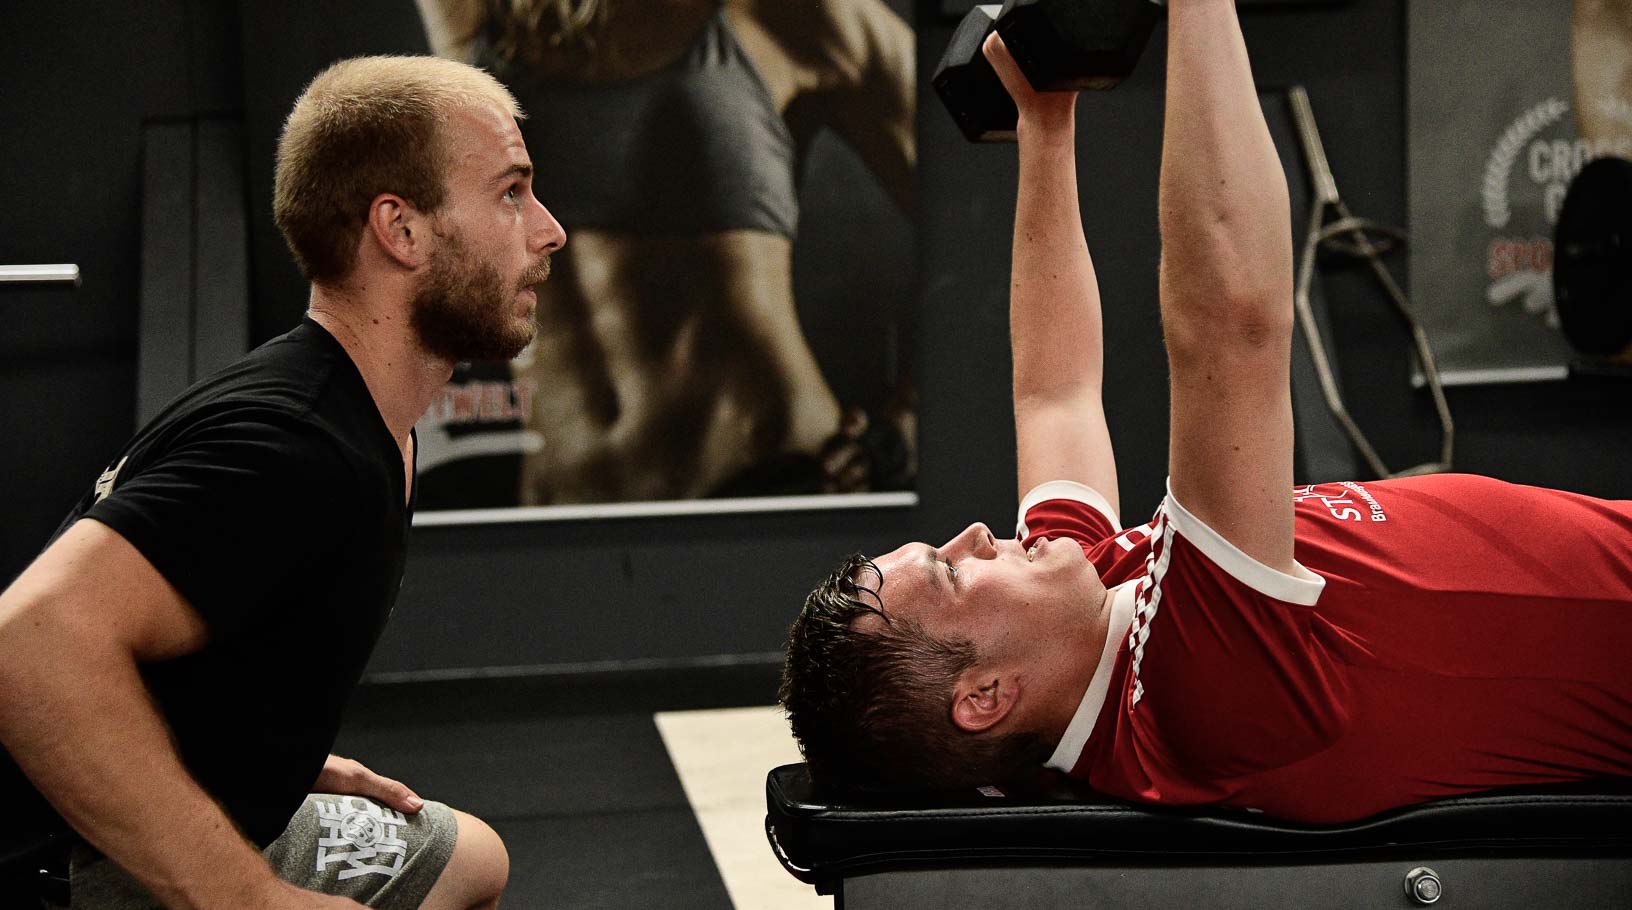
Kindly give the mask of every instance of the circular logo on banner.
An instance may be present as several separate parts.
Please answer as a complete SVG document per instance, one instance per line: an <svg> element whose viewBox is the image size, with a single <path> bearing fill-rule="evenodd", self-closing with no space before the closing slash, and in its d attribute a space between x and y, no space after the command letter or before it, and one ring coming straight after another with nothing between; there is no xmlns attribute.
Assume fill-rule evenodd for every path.
<svg viewBox="0 0 1632 910"><path fill-rule="evenodd" d="M1550 277L1554 258L1552 228L1571 179L1590 158L1586 141L1573 136L1569 102L1551 97L1527 109L1509 124L1488 154L1483 172L1481 198L1484 223L1492 232L1487 245L1487 301L1492 307L1514 304L1554 329L1559 325Z"/></svg>
<svg viewBox="0 0 1632 910"><path fill-rule="evenodd" d="M1492 307L1515 304L1555 329L1559 325L1551 278L1555 256L1553 233L1571 182L1589 162L1605 154L1625 154L1625 141L1604 137L1596 141L1577 135L1571 102L1553 96L1531 106L1512 120L1488 152L1482 178L1481 203L1484 224L1491 230L1487 250L1487 301ZM1619 110L1604 110L1605 116L1625 116L1626 103L1612 98L1606 104L1619 105Z"/></svg>
<svg viewBox="0 0 1632 910"><path fill-rule="evenodd" d="M1482 198L1485 221L1490 228L1499 230L1507 227L1512 218L1511 179L1515 166L1523 157L1530 166L1525 169L1531 182L1546 186L1545 194L1550 198L1556 192L1557 200L1546 206L1548 224L1554 223L1569 178L1586 162L1577 163L1560 181L1553 178L1577 155L1575 146L1586 146L1585 140L1572 140L1562 137L1541 137L1542 133L1559 122L1570 109L1570 104L1558 98L1550 98L1534 106L1513 121L1489 153L1484 171Z"/></svg>

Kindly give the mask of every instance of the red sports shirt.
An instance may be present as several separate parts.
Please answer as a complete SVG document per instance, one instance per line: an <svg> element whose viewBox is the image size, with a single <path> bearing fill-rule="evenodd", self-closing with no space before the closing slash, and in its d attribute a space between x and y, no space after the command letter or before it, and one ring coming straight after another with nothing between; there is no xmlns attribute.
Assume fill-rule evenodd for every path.
<svg viewBox="0 0 1632 910"><path fill-rule="evenodd" d="M1152 523L1124 530L1102 495L1078 483L1054 482L1035 488L1022 502L1018 536L1078 539L1111 591L1112 629L1084 699L1049 764L1103 793L1134 801L1178 805L1219 803L1313 824L1347 821L1392 808L1475 790L1632 773L1632 501L1608 501L1463 474L1295 488L1297 573L1283 574L1251 559L1184 509L1169 492Z"/></svg>

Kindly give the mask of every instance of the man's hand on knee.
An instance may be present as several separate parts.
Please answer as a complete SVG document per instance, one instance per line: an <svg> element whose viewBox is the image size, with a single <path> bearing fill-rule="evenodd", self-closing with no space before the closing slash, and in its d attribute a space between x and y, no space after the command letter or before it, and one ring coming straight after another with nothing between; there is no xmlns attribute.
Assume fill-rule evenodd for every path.
<svg viewBox="0 0 1632 910"><path fill-rule="evenodd" d="M326 760L323 768L312 788L313 792L366 797L375 800L389 807L408 814L418 813L423 806L423 801L403 783L380 775L356 761L331 754Z"/></svg>

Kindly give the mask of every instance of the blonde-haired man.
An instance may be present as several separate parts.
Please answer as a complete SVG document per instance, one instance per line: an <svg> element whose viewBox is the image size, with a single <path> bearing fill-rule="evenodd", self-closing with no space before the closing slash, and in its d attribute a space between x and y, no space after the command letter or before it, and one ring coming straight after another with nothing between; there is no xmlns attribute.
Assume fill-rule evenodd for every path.
<svg viewBox="0 0 1632 910"><path fill-rule="evenodd" d="M13 831L75 830L71 880L73 907L385 907L495 907L508 875L508 856L492 829L346 759L329 755L348 693L360 676L400 587L414 489L415 423L459 360L512 357L534 337L535 292L565 234L531 192L531 167L510 93L481 70L433 57L343 60L318 76L294 105L278 150L274 214L312 288L304 323L184 393L118 453L39 557L0 597L0 768L0 793L23 820Z"/></svg>

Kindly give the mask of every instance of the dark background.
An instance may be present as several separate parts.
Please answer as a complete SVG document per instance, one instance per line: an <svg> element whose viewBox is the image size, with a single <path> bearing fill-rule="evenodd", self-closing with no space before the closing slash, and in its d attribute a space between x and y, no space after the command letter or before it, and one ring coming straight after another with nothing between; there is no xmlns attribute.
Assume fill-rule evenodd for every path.
<svg viewBox="0 0 1632 910"><path fill-rule="evenodd" d="M417 529L398 611L374 661L378 679L431 671L576 672L771 662L804 591L846 551L878 552L913 538L944 540L975 519L1008 528L1015 501L1006 324L1006 290L1015 167L1012 148L968 146L930 94L928 75L952 29L936 1L919 9L920 139L916 377L921 394L918 508ZM134 428L143 124L166 120L234 119L244 123L251 199L264 198L275 137L246 126L282 115L297 88L280 81L290 62L410 48L423 40L411 15L377 16L384 0L297 13L281 4L159 0L139 5L12 0L0 14L0 189L0 263L78 262L85 278L79 289L0 287L0 579L17 574ZM1106 300L1109 421L1119 449L1125 520L1141 520L1163 493L1167 389L1156 308L1156 192L1165 40L1160 28L1135 76L1114 92L1086 97L1079 111L1082 205ZM1405 0L1357 0L1346 4L1246 10L1245 28L1261 86L1307 85L1341 192L1356 214L1399 225L1405 220ZM1632 498L1625 453L1632 449L1625 382L1579 378L1568 383L1452 389L1460 469L1609 497ZM1393 465L1429 460L1438 442L1427 398L1409 388L1406 343L1367 276L1339 269L1325 280L1352 410ZM301 308L285 299L253 309L256 339L285 330ZM252 261L284 256L266 211L250 210ZM276 282L257 272L255 287Z"/></svg>

